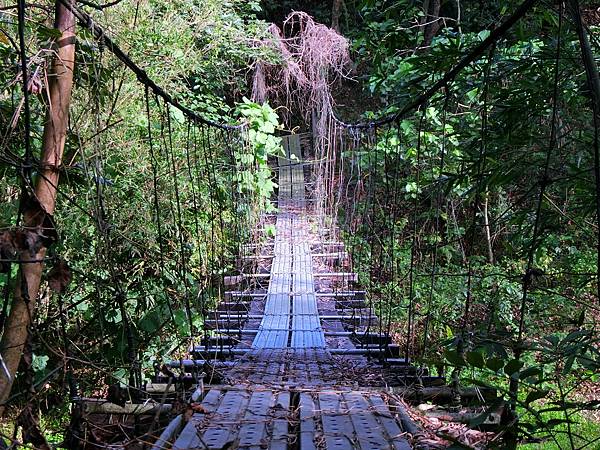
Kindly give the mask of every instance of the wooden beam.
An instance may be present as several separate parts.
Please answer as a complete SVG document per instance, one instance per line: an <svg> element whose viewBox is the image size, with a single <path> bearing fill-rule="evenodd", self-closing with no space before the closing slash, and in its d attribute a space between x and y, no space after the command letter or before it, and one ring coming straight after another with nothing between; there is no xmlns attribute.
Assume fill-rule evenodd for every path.
<svg viewBox="0 0 600 450"><path fill-rule="evenodd" d="M84 412L88 414L113 414L132 415L155 414L157 413L162 414L170 413L172 409L172 405L168 404L160 404L153 401L149 401L141 404L129 403L122 406L112 403L105 399L87 398L78 397L73 399L73 402L82 406Z"/></svg>

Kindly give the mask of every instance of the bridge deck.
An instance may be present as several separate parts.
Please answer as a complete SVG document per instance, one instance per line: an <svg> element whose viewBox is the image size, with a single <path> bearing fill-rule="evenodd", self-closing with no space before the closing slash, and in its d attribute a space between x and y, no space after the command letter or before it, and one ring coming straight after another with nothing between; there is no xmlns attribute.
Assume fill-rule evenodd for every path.
<svg viewBox="0 0 600 450"><path fill-rule="evenodd" d="M215 449L235 448L253 450L269 448L285 450L294 446L290 444L290 435L295 433L301 449L325 449L343 450L347 449L382 450L386 449L407 450L411 447L381 394L372 392L323 390L302 392L297 394L269 389L249 389L245 386L232 386L228 388L210 390L198 408L202 411L193 415L175 442L173 449Z"/></svg>
<svg viewBox="0 0 600 450"><path fill-rule="evenodd" d="M359 366L367 360L361 355L349 355L355 350L344 335L343 320L349 318L360 327L364 311L347 315L337 311L333 300L340 285L345 293L349 293L348 277L334 277L335 272L326 265L315 272L315 253L323 254L330 250L323 242L317 225L319 220L311 220L307 205L301 144L298 136L288 136L284 141L287 157L279 159L279 193L273 246L255 246L255 261L271 261L267 293L241 292L230 298L250 298L248 311L221 312L214 322L237 320L244 324L246 333L239 336L255 336L246 345L242 341L235 350L241 355L224 369L222 384L209 390L175 440L173 449L314 449L340 450L349 449L379 450L384 449L406 450L411 448L400 423L381 392L360 390L355 387L369 381L360 373ZM317 294L315 279L317 273L319 283L325 283L331 294ZM340 335L337 341L327 340L323 326L331 333ZM371 325L372 315L368 310L367 327ZM349 354L338 356L331 355L335 351ZM343 348L330 348L333 342ZM273 254L259 254L266 249ZM356 379L348 377L354 371Z"/></svg>

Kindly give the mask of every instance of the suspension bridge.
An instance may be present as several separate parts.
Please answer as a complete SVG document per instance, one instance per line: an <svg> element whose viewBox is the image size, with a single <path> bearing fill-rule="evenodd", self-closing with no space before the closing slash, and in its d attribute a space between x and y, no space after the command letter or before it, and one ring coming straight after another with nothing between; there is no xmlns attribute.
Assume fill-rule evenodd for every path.
<svg viewBox="0 0 600 450"><path fill-rule="evenodd" d="M230 125L211 122L179 103L128 57L81 8L61 0L67 20L60 29L67 38L54 63L50 91L54 127L63 126L62 147L53 138L37 162L28 143L23 158L5 151L2 160L13 166L24 188L21 229L5 231L3 239L26 236L9 255L3 245L2 265L19 264L21 274L4 328L0 392L7 398L35 320L36 300L44 265L59 259L47 253L70 209L84 215L95 231L94 257L100 276L73 271L79 282L76 301L63 305L65 286L59 286L58 315L48 314L36 334L57 323L63 348L52 350L64 360L47 378L62 370L69 383L73 409L67 440L69 448L186 449L398 449L427 448L417 417L400 398L451 405L438 414L465 422L477 418L478 425L513 424L519 379L511 379L508 396L514 403L508 406L492 389L464 389L459 382L470 328L475 320L471 285L487 276L472 272L469 260L477 252L472 242L479 225L477 207L461 217L444 199L446 172L477 178L477 190L483 186L487 150L483 144L473 163L447 169L446 109L454 76L485 54L534 4L528 0L439 79L397 113L369 123L344 124L325 107L309 131L282 136L284 153L268 160L278 184L269 209L243 190L243 178L254 176L256 160L244 162L249 145L249 124ZM69 111L63 90L71 91L75 19L139 80L143 87L144 130L136 129L137 143L148 151L136 162L140 168L136 185L145 201L134 214L149 219L138 241L111 223L110 205L122 205L130 194L111 191L101 165L108 160L99 141L95 144L94 168L63 168L64 135ZM93 292L101 313L85 320L102 324L85 350L70 340L66 322ZM441 366L431 374L427 365L434 327L437 333L436 349L442 348L440 334L451 332L457 361L450 386ZM179 344L157 356L150 381L143 381L151 362L138 360L154 339L176 323ZM437 282L453 282L465 301L453 306L452 317L434 318ZM464 267L457 273L439 273L438 264L443 247L454 243L460 250ZM88 192L78 197L59 181L59 173L82 169ZM524 342L527 293L532 272L529 266L523 279L517 344ZM151 287L129 283L128 258L139 259L145 279L161 280ZM444 100L442 117L428 125L425 106L434 98ZM76 374L96 371L98 385L76 386ZM426 222L433 241L421 242L418 225ZM402 123L403 116L422 110L421 121ZM428 144L424 138L427 127L443 130ZM523 366L519 349L512 362L495 369ZM454 242L445 242L450 220L457 231ZM495 304L481 316L492 326ZM528 253L533 254L540 231L536 226ZM122 343L116 353L104 358L112 342ZM58 197L65 216L52 217ZM431 173L420 173L423 159L429 158ZM428 279L430 284L417 293L417 279ZM397 206L401 197L412 208L401 212ZM143 321L146 333L142 338L133 331ZM401 185L409 172L415 181L410 187ZM92 129L91 142L105 130ZM477 405L473 410L460 409L467 404ZM91 360L92 351L104 364ZM27 69L22 84L28 90ZM175 109L183 116L176 124ZM145 315L138 323L132 315Z"/></svg>
<svg viewBox="0 0 600 450"><path fill-rule="evenodd" d="M286 155L278 158L276 169L278 177L277 213L266 215L262 232L257 241L242 245L243 253L239 259L241 275L225 276L224 301L207 316L205 337L190 349L186 357L171 361L156 373L152 383L145 386L146 398L122 408L131 416L153 415L157 411L174 411L178 400L175 383L183 381L196 387L188 392L186 409L160 428L147 430L142 441L152 445L151 449L260 449L411 449L415 427L401 403L392 401L385 387L439 384L444 383L440 377L428 377L425 370L419 373L401 353L400 346L392 344L389 334L381 332L381 322L366 301L367 292L359 289L357 275L346 270L352 265L334 224L317 214L307 179L312 179L311 134L283 137ZM98 400L81 399L76 402L79 417L87 417L82 435L123 423L118 406Z"/></svg>

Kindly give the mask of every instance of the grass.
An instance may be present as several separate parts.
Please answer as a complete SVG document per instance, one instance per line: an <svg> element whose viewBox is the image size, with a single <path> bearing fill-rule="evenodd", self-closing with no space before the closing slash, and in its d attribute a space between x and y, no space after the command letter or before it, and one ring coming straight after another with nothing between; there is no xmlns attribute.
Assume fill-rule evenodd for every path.
<svg viewBox="0 0 600 450"><path fill-rule="evenodd" d="M573 446L567 433L568 429L567 424L562 424L558 425L552 429L552 437L550 436L541 442L535 443L522 444L518 446L518 450L565 450L567 449L596 450L600 449L600 424L587 418L581 414L572 414L571 419L574 423L571 424L571 430L573 434ZM544 420L559 419L564 419L564 415L561 412L543 413ZM549 434L540 431L539 435Z"/></svg>

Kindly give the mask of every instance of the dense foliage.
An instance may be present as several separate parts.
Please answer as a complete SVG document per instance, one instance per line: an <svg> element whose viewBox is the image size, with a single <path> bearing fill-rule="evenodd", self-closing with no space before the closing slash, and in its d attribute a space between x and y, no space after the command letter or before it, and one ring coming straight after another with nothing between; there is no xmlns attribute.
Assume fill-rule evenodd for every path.
<svg viewBox="0 0 600 450"><path fill-rule="evenodd" d="M41 392L50 403L43 402L42 427L63 431L67 424L43 423L55 417L63 420L69 392L84 396L102 394L103 384L132 383L153 372L153 366L190 345L202 329L204 314L218 301L221 277L234 267L239 244L245 240L260 212L266 208L274 186L267 160L280 152L279 140L274 136L279 116L267 105L261 106L242 99L249 65L261 50L252 43L262 37L267 26L252 17L257 6L247 2L124 2L99 12L87 11L110 32L110 37L168 93L205 118L222 123L248 123L248 127L224 129L193 123L179 110L142 86L131 72L85 29L78 29L74 93L55 221L60 239L47 258L49 283L44 283L34 325L31 347L26 348L30 364L17 379L5 433L9 435L28 388ZM26 134L19 66L16 7L1 11L4 31L0 44L2 94L0 100L3 128L0 227L8 231L18 220L19 188L17 164ZM40 86L29 99L32 116L30 132L34 158L39 159L47 100L43 93L48 81L45 77L57 34L52 28L53 1L28 8L25 32L31 81ZM18 268L14 263L9 272L0 274L5 293L3 313L6 318ZM52 278L57 276L70 286L63 292L53 293Z"/></svg>
<svg viewBox="0 0 600 450"><path fill-rule="evenodd" d="M598 334L596 181L593 173L595 131L587 81L581 65L581 51L568 8L558 4L537 6L506 35L413 113L377 130L377 144L349 152L348 157L367 174L357 208L345 207L345 220L364 279L378 295L372 299L392 321L392 327L407 344L407 353L429 367L446 365L456 382L495 388L518 407L522 435L537 439L545 435L544 448L579 448L598 439L598 428L583 418L598 407L594 394L599 372ZM358 56L371 64L366 79L367 88L379 98L388 114L399 110L441 77L490 33L487 25L513 12L510 4L489 4L484 8L465 6L458 24L455 6L443 2L440 15L451 16L430 42L424 43L425 27L415 25L424 12L414 2L365 2L361 11L367 30L357 32L354 42Z"/></svg>
<svg viewBox="0 0 600 450"><path fill-rule="evenodd" d="M587 81L569 9L558 1L536 5L509 32L418 108L388 125L368 128L354 146L340 149L348 167L362 173L340 201L340 221L361 278L372 294L371 300L412 359L458 384L496 388L519 416L519 437L552 448L593 448L600 428L591 418L598 405L596 388L600 371L598 316L596 181L594 177L594 127ZM329 2L293 2L148 0L122 3L103 9L85 8L130 57L170 94L207 119L225 123L247 122L244 131L192 124L182 112L144 89L132 73L86 30L78 29L75 87L55 223L61 238L46 262L59 273L65 260L73 282L64 292L44 283L33 329L29 362L19 376L11 403L19 411L30 388L38 394L44 429L61 430L68 393L99 394L100 386L147 376L155 365L185 348L202 329L204 313L219 300L222 276L233 269L239 245L252 230L259 212L269 208L273 188L268 159L279 152L279 115L269 106L249 102L251 70L256 61L282 62L263 42L269 38L266 21L280 22L290 10L304 9L321 21L333 19ZM435 83L522 2L364 0L342 2L341 30L352 42L355 81L342 81L336 100L357 110L367 103L372 111L360 111L365 121L395 113ZM0 115L2 126L0 165L0 231L18 224L21 183L17 165L27 133L23 109L16 11L8 2L0 11ZM38 159L46 110L45 75L56 34L52 27L53 2L43 1L28 7L25 32L31 87L31 144ZM6 317L18 267L0 273L4 296L2 320ZM596 10L583 5L594 52L600 54ZM5 433L12 432L10 411ZM357 99L340 99L350 91Z"/></svg>

